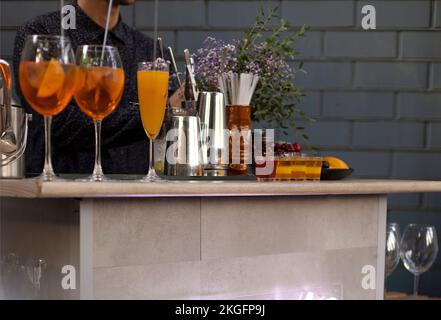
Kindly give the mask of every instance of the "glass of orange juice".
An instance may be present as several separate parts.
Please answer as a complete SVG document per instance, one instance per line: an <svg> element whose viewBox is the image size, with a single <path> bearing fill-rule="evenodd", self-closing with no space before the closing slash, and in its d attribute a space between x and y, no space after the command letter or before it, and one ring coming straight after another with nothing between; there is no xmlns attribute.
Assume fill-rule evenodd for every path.
<svg viewBox="0 0 441 320"><path fill-rule="evenodd" d="M101 128L102 120L116 109L120 101L123 94L125 81L125 76L120 57L117 48L111 46L91 45L84 45L77 48L78 77L76 90L74 96L77 103L82 112L83 112L93 120L95 129L95 161L93 173L86 181L91 181L100 182L106 180L101 165Z"/></svg>
<svg viewBox="0 0 441 320"><path fill-rule="evenodd" d="M138 64L137 80L140 111L141 118L144 129L149 140L149 170L147 176L141 181L156 181L161 180L155 172L153 160L153 142L159 133L163 123L167 100L168 93L169 73L169 63L160 58L152 62L142 62Z"/></svg>
<svg viewBox="0 0 441 320"><path fill-rule="evenodd" d="M56 177L52 166L51 153L51 129L52 117L63 111L71 100L74 91L76 87L77 77L77 68L75 64L75 58L69 38L63 36L43 35L31 35L27 37L22 53L19 68L19 81L22 92L26 100L35 111L44 117L45 137L45 158L43 172L40 178L44 181L53 181Z"/></svg>

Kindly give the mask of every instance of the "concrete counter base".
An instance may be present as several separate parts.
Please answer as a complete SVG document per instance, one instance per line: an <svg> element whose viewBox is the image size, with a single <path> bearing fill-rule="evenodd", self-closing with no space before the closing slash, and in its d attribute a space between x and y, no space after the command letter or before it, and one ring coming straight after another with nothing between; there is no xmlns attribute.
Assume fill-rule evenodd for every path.
<svg viewBox="0 0 441 320"><path fill-rule="evenodd" d="M32 259L43 258L47 265L43 271L39 291L32 286L25 272L2 269L3 298L124 299L258 299L297 298L302 291L327 292L325 295L346 299L383 299L386 195L366 195L343 195L236 197L108 198L65 198L33 199L1 198L1 257L13 253L18 257L19 264L28 265ZM63 274L62 267L71 264L76 270L75 289L62 289ZM375 271L369 287L362 285L366 270Z"/></svg>

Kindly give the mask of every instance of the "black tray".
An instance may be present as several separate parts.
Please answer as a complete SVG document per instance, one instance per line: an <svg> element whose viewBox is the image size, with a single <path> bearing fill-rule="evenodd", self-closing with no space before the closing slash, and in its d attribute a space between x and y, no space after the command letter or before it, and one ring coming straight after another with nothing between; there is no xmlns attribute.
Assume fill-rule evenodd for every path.
<svg viewBox="0 0 441 320"><path fill-rule="evenodd" d="M212 176L169 176L158 174L158 176L165 180L174 181L255 181L256 179L255 175L252 174L242 175ZM146 175L133 175L113 174L104 175L110 180L134 181L142 179ZM74 181L78 181L87 177L89 175L71 174L60 174L59 177L63 179Z"/></svg>

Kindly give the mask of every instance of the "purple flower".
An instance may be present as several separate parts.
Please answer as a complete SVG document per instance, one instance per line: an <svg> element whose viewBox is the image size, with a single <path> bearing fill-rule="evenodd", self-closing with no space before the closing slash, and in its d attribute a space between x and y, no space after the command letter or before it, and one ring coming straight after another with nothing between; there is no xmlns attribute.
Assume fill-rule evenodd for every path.
<svg viewBox="0 0 441 320"><path fill-rule="evenodd" d="M289 65L284 58L276 55L271 49L260 44L247 45L245 55L242 49L245 47L244 41L234 40L230 43L226 43L222 40L218 40L212 37L207 37L204 42L204 47L198 49L193 56L195 60L195 72L198 85L201 90L218 90L218 79L219 75L230 71L239 73L243 72L257 74L263 79L272 84L276 88L287 82L293 80L295 72Z"/></svg>
<svg viewBox="0 0 441 320"><path fill-rule="evenodd" d="M204 47L197 50L196 54L193 55L195 62L195 69L196 79L200 88L204 90L217 90L218 84L218 76L223 73L235 70L237 63L237 57L236 59L237 52L236 45L225 43L212 37L207 37L204 42Z"/></svg>

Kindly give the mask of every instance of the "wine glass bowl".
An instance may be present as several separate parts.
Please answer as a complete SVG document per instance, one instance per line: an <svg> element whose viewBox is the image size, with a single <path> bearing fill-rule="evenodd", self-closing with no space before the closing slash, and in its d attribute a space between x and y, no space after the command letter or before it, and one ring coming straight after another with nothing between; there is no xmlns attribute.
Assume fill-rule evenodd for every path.
<svg viewBox="0 0 441 320"><path fill-rule="evenodd" d="M399 224L395 222L389 222L387 225L388 230L390 229L394 231L395 231L399 243L401 240L402 235L401 233L401 229Z"/></svg>
<svg viewBox="0 0 441 320"><path fill-rule="evenodd" d="M75 98L80 109L93 120L98 121L102 120L115 110L122 96L124 84L124 71L120 68L116 68L104 66L89 66L88 68L80 67L78 74L78 89L75 95Z"/></svg>
<svg viewBox="0 0 441 320"><path fill-rule="evenodd" d="M398 266L400 258L400 250L399 246L400 240L399 231L395 224L391 223L387 225L386 240L386 244L385 267L385 276L388 277L395 269Z"/></svg>
<svg viewBox="0 0 441 320"><path fill-rule="evenodd" d="M101 126L102 120L116 109L122 97L124 89L125 76L120 57L117 48L111 46L91 45L84 45L77 48L78 78L77 85L74 96L80 110L93 120L95 128L95 160L94 171L87 181L106 181L101 164Z"/></svg>
<svg viewBox="0 0 441 320"><path fill-rule="evenodd" d="M45 159L43 171L41 178L45 181L50 181L55 179L55 174L52 167L51 154L51 127L52 117L63 111L71 100L77 84L77 68L75 62L75 58L69 38L61 36L45 35L31 35L27 37L21 56L19 68L19 82L22 93L31 108L44 117L45 133Z"/></svg>
<svg viewBox="0 0 441 320"><path fill-rule="evenodd" d="M40 114L48 116L54 116L62 112L72 97L73 90L75 86L75 75L76 69L74 65L63 65L54 58L52 60L39 62L29 61L23 61L20 65L19 69L21 89L28 102L34 110Z"/></svg>
<svg viewBox="0 0 441 320"><path fill-rule="evenodd" d="M405 228L400 244L401 250L401 258L406 269L414 275L414 295L417 295L419 276L423 273L430 269L434 262L438 253L438 242L436 230L434 226L411 224Z"/></svg>

